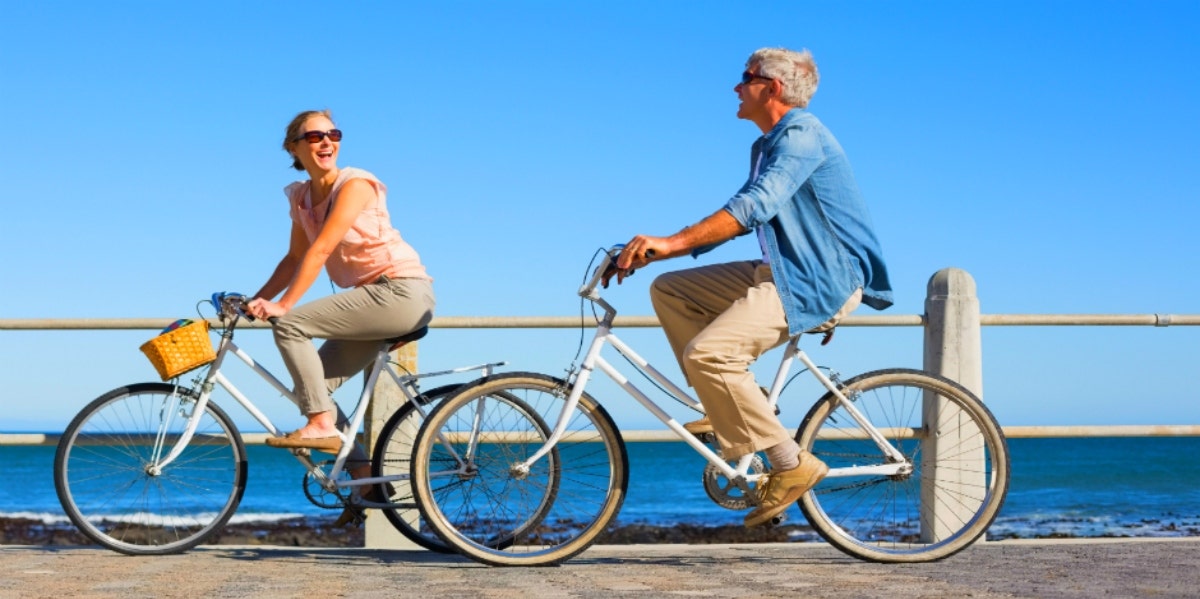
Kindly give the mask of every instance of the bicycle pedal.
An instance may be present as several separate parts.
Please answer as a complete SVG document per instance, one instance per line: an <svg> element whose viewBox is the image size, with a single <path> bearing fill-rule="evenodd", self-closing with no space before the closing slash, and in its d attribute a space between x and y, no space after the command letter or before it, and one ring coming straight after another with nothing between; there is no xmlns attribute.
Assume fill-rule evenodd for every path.
<svg viewBox="0 0 1200 599"><path fill-rule="evenodd" d="M347 527L361 528L365 521L366 515L364 510L354 505L347 505L339 516L332 526L336 528Z"/></svg>
<svg viewBox="0 0 1200 599"><path fill-rule="evenodd" d="M768 526L773 527L781 525L782 523L786 521L786 514L782 513L771 518L767 523Z"/></svg>

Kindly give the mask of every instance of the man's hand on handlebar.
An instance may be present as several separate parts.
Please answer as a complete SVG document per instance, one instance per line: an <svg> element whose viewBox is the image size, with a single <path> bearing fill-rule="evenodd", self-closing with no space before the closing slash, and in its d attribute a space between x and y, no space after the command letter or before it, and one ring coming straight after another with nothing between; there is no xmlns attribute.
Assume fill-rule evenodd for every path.
<svg viewBox="0 0 1200 599"><path fill-rule="evenodd" d="M626 277L633 275L636 269L646 265L653 261L667 256L668 250L666 240L662 238L638 235L625 244L620 253L607 267L602 277L602 284L604 288L608 287L609 280L615 275L620 285Z"/></svg>

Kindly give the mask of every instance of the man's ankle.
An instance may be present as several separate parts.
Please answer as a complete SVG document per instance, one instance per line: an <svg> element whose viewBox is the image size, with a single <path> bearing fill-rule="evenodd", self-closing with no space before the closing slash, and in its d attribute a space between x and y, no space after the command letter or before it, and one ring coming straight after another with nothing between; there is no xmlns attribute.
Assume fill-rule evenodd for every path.
<svg viewBox="0 0 1200 599"><path fill-rule="evenodd" d="M778 472L796 469L799 465L799 459L800 447L792 440L788 440L771 447L766 450L766 454L772 471Z"/></svg>

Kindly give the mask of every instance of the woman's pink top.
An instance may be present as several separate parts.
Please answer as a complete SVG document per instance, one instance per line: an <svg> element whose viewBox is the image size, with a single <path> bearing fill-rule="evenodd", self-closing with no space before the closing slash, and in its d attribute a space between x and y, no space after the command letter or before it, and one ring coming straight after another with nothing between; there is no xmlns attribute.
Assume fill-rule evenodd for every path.
<svg viewBox="0 0 1200 599"><path fill-rule="evenodd" d="M386 186L373 175L365 170L348 167L341 170L329 194L330 199L315 207L311 207L311 181L299 181L288 185L284 190L289 199L291 219L302 227L310 243L316 239L343 185L351 179L360 178L371 182L376 190L375 200L367 205L354 222L343 239L327 259L325 266L330 279L341 288L357 287L374 281L381 276L392 278L415 278L431 280L414 249L402 239L399 232L392 226L386 206Z"/></svg>

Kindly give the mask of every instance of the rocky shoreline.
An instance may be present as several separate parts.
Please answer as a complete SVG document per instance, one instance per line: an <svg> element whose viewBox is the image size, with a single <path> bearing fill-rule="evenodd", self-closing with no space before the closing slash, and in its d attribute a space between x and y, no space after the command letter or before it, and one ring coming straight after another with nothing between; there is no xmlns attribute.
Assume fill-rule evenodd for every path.
<svg viewBox="0 0 1200 599"><path fill-rule="evenodd" d="M750 530L740 526L703 526L683 524L671 526L656 526L635 524L616 528L603 534L597 542L603 544L664 544L669 543L696 544L775 542L794 540L817 540L808 526L781 526L769 529ZM361 547L364 543L363 528L334 528L332 519L295 518L266 523L228 524L206 544L329 547ZM0 544L18 545L63 546L89 545L94 544L70 524L47 524L38 520L14 518L0 518Z"/></svg>
<svg viewBox="0 0 1200 599"><path fill-rule="evenodd" d="M597 544L707 544L796 542L821 541L808 525L783 525L771 528L747 529L739 525L708 526L681 524L670 526L633 524L614 528L599 537ZM258 545L312 547L360 547L364 545L364 532L362 528L334 528L332 519L297 518L264 523L229 524L206 542L212 545ZM94 544L69 523L48 524L38 520L15 518L0 518L0 545L73 546ZM1181 530L1164 528L1164 532L1174 532L1174 536L1199 536L1200 531L1193 529ZM1029 538L1065 538L1073 536L1051 533L1044 535L1033 535Z"/></svg>

